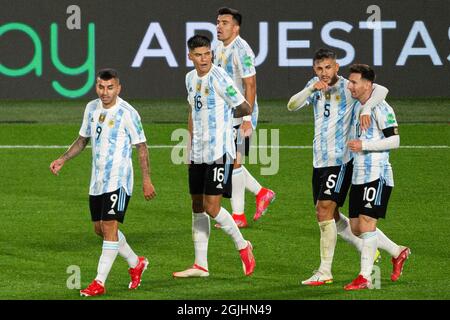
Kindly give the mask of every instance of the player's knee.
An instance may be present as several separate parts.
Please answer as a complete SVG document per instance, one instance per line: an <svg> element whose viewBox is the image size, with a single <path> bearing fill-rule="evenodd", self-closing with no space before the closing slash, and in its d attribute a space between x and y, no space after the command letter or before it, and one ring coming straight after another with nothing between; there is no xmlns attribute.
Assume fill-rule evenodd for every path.
<svg viewBox="0 0 450 320"><path fill-rule="evenodd" d="M103 237L103 234L101 225L97 224L94 225L94 230L97 235Z"/></svg>
<svg viewBox="0 0 450 320"><path fill-rule="evenodd" d="M204 208L206 213L211 216L214 217L217 215L220 210L220 205L218 205L214 203L205 203Z"/></svg>
<svg viewBox="0 0 450 320"><path fill-rule="evenodd" d="M116 241L118 240L117 223L116 221L103 221L101 225L101 229L104 240L109 241Z"/></svg>
<svg viewBox="0 0 450 320"><path fill-rule="evenodd" d="M319 220L320 221L332 219L334 216L334 209L331 203L325 203L321 201L319 201L316 205L316 213L317 217Z"/></svg>
<svg viewBox="0 0 450 320"><path fill-rule="evenodd" d="M192 203L192 208L193 212L198 213L204 212L205 211L203 203L203 200L193 200Z"/></svg>

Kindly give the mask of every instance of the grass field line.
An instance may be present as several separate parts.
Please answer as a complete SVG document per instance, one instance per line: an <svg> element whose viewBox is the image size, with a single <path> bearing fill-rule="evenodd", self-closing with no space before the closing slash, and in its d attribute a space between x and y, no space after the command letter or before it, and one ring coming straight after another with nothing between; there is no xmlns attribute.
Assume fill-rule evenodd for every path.
<svg viewBox="0 0 450 320"><path fill-rule="evenodd" d="M71 146L65 145L0 145L0 149L66 149ZM446 149L450 148L448 145L408 145L404 146L400 146L399 149ZM275 146L269 146L266 145L262 146L250 146L253 148L267 148L290 149L312 149L312 145L306 145L300 146L302 145L292 146L287 145ZM181 148L185 148L185 146L175 145L150 145L149 148L152 149L158 149ZM87 148L91 148L91 146L87 146Z"/></svg>

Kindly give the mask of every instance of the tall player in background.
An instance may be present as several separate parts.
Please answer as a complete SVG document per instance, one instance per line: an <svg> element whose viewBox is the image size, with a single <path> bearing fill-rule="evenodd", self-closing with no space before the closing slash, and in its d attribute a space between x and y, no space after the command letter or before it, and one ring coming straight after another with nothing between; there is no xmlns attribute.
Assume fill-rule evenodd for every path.
<svg viewBox="0 0 450 320"><path fill-rule="evenodd" d="M245 275L249 276L253 273L256 263L253 255L251 243L243 238L242 234L233 218L226 209L221 206L222 196L230 199L232 184L231 179L233 160L236 156L236 152L233 140L233 128L232 123L233 117L240 117L250 114L250 106L241 93L237 90L233 81L224 70L212 64L211 44L208 37L197 35L190 38L187 43L189 51L189 58L196 68L186 75L186 86L190 108L189 113L188 126L191 139L189 158L189 188L192 200L192 237L194 242L195 262L189 269L173 273L174 278L205 277L209 276L207 255L210 232L210 217L214 218L217 223L221 225L222 230L230 236L240 254Z"/></svg>
<svg viewBox="0 0 450 320"><path fill-rule="evenodd" d="M233 212L232 216L240 228L248 226L246 217L244 213L245 205L245 189L251 191L256 197L256 211L252 220L257 221L266 211L268 206L275 198L275 194L272 190L262 187L259 183L242 164L243 156L248 156L250 144L250 138L253 130L256 130L258 114L258 107L256 91L256 80L255 57L252 50L246 41L239 36L240 28L242 20L242 16L237 10L225 7L217 10L217 35L219 42L218 46L214 51L214 64L224 69L233 80L239 90L245 97L252 109L252 114L241 118L234 118L234 127L236 131L236 139L237 157L234 163L234 167L232 179L232 195L231 204Z"/></svg>
<svg viewBox="0 0 450 320"><path fill-rule="evenodd" d="M97 296L105 293L105 282L117 255L121 255L128 262L131 279L128 289L135 289L140 285L142 274L148 266L148 260L144 257L138 257L128 244L118 225L124 221L125 214L133 189L132 145L136 145L143 181L143 191L146 201L156 196L155 190L150 178L150 167L146 139L139 114L132 106L118 96L121 90L121 86L117 71L112 69L104 69L97 72L96 91L99 98L88 103L85 110L82 125L79 132L79 136L64 154L50 164L50 169L53 174L57 175L67 161L73 158L82 152L90 140L92 145L92 170L89 194L89 201L91 216L94 225L95 233L103 238L102 253L99 260L96 278L92 282L86 289L80 291L81 296Z"/></svg>
<svg viewBox="0 0 450 320"><path fill-rule="evenodd" d="M395 113L391 106L385 101L376 104L371 113L372 120L368 130L362 130L358 117L361 107L370 97L375 76L374 70L367 65L355 64L350 67L348 87L353 98L358 100L354 102L354 112L350 135L351 140L347 143L354 156L354 165L349 203L349 213L351 228L354 234L359 236L362 241L361 260L361 269L359 275L349 284L345 286L345 290L358 290L372 288L371 275L373 267L373 262L379 240L383 241L384 247L392 257L393 269L391 276L391 281L397 281L402 272L404 263L410 254L410 249L396 244L388 239L376 226L379 218L385 218L389 198L394 185L393 173L389 158L389 150L399 148L400 140Z"/></svg>
<svg viewBox="0 0 450 320"><path fill-rule="evenodd" d="M346 241L355 245L358 250L362 252L362 240L352 233L348 218L338 211L343 206L351 181L353 164L350 152L346 144L349 138L350 124L353 111L353 101L348 87L348 80L338 75L339 66L336 60L336 53L328 49L319 49L315 54L313 60L313 69L316 76L309 81L304 89L292 97L288 104L288 110L294 111L309 105L313 105L315 123L313 147L313 176L312 180L313 194L313 199L320 231L320 249L321 263L319 269L309 279L302 281L303 285L317 286L332 283L333 279L331 269L338 234ZM371 96L365 103L361 118L361 128L366 129L369 125L371 108L386 98L388 91L385 87L374 84L371 92ZM379 241L380 248L383 248L384 241Z"/></svg>

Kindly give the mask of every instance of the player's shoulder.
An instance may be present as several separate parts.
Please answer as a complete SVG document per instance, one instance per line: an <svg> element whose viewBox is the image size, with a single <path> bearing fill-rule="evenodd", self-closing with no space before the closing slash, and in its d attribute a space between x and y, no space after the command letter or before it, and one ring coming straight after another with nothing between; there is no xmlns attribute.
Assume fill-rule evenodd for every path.
<svg viewBox="0 0 450 320"><path fill-rule="evenodd" d="M124 100L119 97L117 97L118 101L117 102L119 108L122 109L125 114L132 115L138 115L138 112L131 104Z"/></svg>
<svg viewBox="0 0 450 320"><path fill-rule="evenodd" d="M375 105L373 109L376 113L384 115L391 114L395 113L394 112L394 110L390 104L385 100L384 100Z"/></svg>
<svg viewBox="0 0 450 320"><path fill-rule="evenodd" d="M86 110L92 111L96 109L100 106L101 101L98 97L97 99L92 100L87 103L86 106Z"/></svg>
<svg viewBox="0 0 450 320"><path fill-rule="evenodd" d="M196 69L194 69L190 71L186 74L186 81L191 79L195 76L196 72Z"/></svg>
<svg viewBox="0 0 450 320"><path fill-rule="evenodd" d="M209 75L210 77L210 81L216 79L222 81L222 80L226 80L230 77L229 76L223 68L212 65Z"/></svg>
<svg viewBox="0 0 450 320"><path fill-rule="evenodd" d="M235 41L233 45L233 47L238 54L241 55L250 55L254 56L253 50L251 48L247 41L242 38L239 36L238 36Z"/></svg>

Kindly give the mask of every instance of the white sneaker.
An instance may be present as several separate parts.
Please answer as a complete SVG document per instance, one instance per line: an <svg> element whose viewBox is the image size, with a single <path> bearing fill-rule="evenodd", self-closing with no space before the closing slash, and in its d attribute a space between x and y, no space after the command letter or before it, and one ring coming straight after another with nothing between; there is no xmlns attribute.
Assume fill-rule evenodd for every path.
<svg viewBox="0 0 450 320"><path fill-rule="evenodd" d="M333 279L331 274L325 274L320 271L315 271L315 274L314 272L313 276L306 280L302 281L303 286L304 285L313 286L319 286L333 283Z"/></svg>
<svg viewBox="0 0 450 320"><path fill-rule="evenodd" d="M183 271L173 273L173 277L178 278L200 277L208 277L209 275L209 271L204 268L196 264L195 263L192 267L187 269Z"/></svg>

